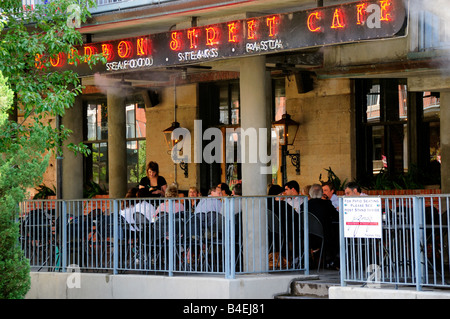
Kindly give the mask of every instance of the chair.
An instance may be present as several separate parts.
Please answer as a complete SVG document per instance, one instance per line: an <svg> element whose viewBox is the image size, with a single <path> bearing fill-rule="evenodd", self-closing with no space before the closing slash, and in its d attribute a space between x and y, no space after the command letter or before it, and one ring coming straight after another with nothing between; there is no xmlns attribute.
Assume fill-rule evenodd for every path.
<svg viewBox="0 0 450 319"><path fill-rule="evenodd" d="M175 213L172 220L173 222L173 237L171 242L170 233L170 218L169 213L163 213L161 212L155 222L150 227L151 236L150 251L152 257L151 264L155 270L168 270L169 252L169 243L172 242L174 250L174 257L176 257L175 262L180 260L179 258L179 249L177 249L177 245L181 245L180 241L183 236L183 227L184 223L183 218L183 214Z"/></svg>
<svg viewBox="0 0 450 319"><path fill-rule="evenodd" d="M142 213L138 212L134 212L133 217L135 224L135 234L136 232L134 247L134 255L132 259L135 263L136 268L139 265L146 268L148 260L149 255L150 239L150 229L149 225L150 225L149 221Z"/></svg>
<svg viewBox="0 0 450 319"><path fill-rule="evenodd" d="M284 233L280 225L279 217L275 214L271 211L273 210L268 209L267 212L267 225L269 233L269 252L278 252L282 251L282 248L284 244Z"/></svg>
<svg viewBox="0 0 450 319"><path fill-rule="evenodd" d="M218 212L214 211L208 211L210 212L198 214L201 221L202 221L203 237L202 236L203 241L202 245L204 245L205 249L205 256L206 270L213 271L211 272L224 270L223 269L224 252L223 247L223 239L224 228L223 230L224 224L223 223L224 219L222 214Z"/></svg>
<svg viewBox="0 0 450 319"><path fill-rule="evenodd" d="M118 227L120 232L118 241L121 249L120 252L120 259L119 257L120 263L119 268L125 268L123 269L131 268L131 260L132 252L134 248L134 245L136 241L136 233L135 229L125 218L125 217L120 215L118 220L119 224Z"/></svg>
<svg viewBox="0 0 450 319"><path fill-rule="evenodd" d="M223 258L224 252L222 248L223 242L222 236L223 232L223 218L222 214L212 211L204 213L196 213L187 220L186 225L186 233L184 239L188 247L185 258L186 262L185 269L188 270L219 271L223 269Z"/></svg>
<svg viewBox="0 0 450 319"><path fill-rule="evenodd" d="M320 239L321 242L319 250L319 259L317 264L318 266L317 272L319 272L321 262L324 248L324 240L325 238L324 233L323 226L319 219L314 214L310 213L308 213L308 227L310 239L310 248L311 246L311 235L316 237Z"/></svg>
<svg viewBox="0 0 450 319"><path fill-rule="evenodd" d="M112 241L113 233L113 223L111 215L102 214L102 215L97 217L96 221L95 236L96 246L100 253L101 257L99 261L101 263L100 268L102 268L107 267L111 265L113 258L112 253L112 249L113 239ZM106 264L102 267L103 263Z"/></svg>
<svg viewBox="0 0 450 319"><path fill-rule="evenodd" d="M292 268L300 261L300 257L302 253L300 245L301 240L300 237L303 230L300 228L299 215L292 207L292 206L286 203L275 201L269 207L267 210L267 220L269 235L269 266L275 267ZM280 262L270 263L274 260Z"/></svg>
<svg viewBox="0 0 450 319"><path fill-rule="evenodd" d="M202 240L201 241L202 233L201 221L196 214L192 214L186 221L185 233L183 240L185 247L184 261L183 259L184 270L188 271L192 271L203 270L202 264L203 258L203 247L201 246Z"/></svg>
<svg viewBox="0 0 450 319"><path fill-rule="evenodd" d="M52 230L53 224L52 216L54 215L54 212L41 209L37 209L29 212L23 223L22 227L23 233L22 240L23 249L25 253L26 257L30 259L30 265L40 267L39 270L46 266L53 266L53 262L56 260L55 251L56 244L55 241L55 237Z"/></svg>

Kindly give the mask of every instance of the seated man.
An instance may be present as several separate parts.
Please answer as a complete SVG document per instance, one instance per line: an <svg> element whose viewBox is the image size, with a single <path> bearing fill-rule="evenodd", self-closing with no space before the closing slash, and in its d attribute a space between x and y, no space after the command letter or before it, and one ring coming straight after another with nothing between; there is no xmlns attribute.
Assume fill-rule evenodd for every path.
<svg viewBox="0 0 450 319"><path fill-rule="evenodd" d="M322 224L324 235L324 257L327 263L334 263L338 253L339 241L338 233L333 225L333 220L339 220L338 216L339 214L329 200L322 199L323 192L320 184L313 184L310 190L310 199L308 202L308 208L309 212L316 216ZM313 246L315 241L310 241Z"/></svg>
<svg viewBox="0 0 450 319"><path fill-rule="evenodd" d="M285 188L284 195L293 196L301 195L300 194L300 188L298 182L292 180L288 182L287 182L284 187ZM289 197L285 199L295 210L297 213L301 213L303 203L304 199L301 197Z"/></svg>
<svg viewBox="0 0 450 319"><path fill-rule="evenodd" d="M220 199L221 198L215 198L222 195L220 193L216 191L216 187L212 187L210 190L210 194L206 198L202 198L197 205L195 209L195 213L207 213L212 211L216 212L220 212L222 207L222 203Z"/></svg>
<svg viewBox="0 0 450 319"><path fill-rule="evenodd" d="M243 196L242 195L242 184L238 183L234 187L231 193L233 198L234 196L235 198L231 200L227 200L230 206L232 205L234 207L230 207L231 210L234 215L239 214L242 210L242 205L243 205L242 201L239 197ZM222 209L221 212L224 217L225 217L225 205L222 205Z"/></svg>
<svg viewBox="0 0 450 319"><path fill-rule="evenodd" d="M335 189L333 183L329 182L322 184L323 198L331 201L332 205L337 209L335 210L339 210L339 200L336 194L335 193Z"/></svg>
<svg viewBox="0 0 450 319"><path fill-rule="evenodd" d="M346 196L367 196L367 194L361 192L361 189L359 185L355 182L350 182L345 185L344 190Z"/></svg>
<svg viewBox="0 0 450 319"><path fill-rule="evenodd" d="M300 216L287 201L283 200L279 197L268 198L267 204L269 231L269 241L272 243L269 245L273 247L271 252L281 252L285 255L286 245L289 251L288 256L288 261L292 262L292 258L298 257L298 251L302 236L302 230L300 226ZM273 196L280 195L284 189L280 186L275 184L270 186L268 193L269 196ZM279 240L282 239L283 245L281 248ZM292 251L293 247L296 251ZM281 234L281 237L277 234Z"/></svg>
<svg viewBox="0 0 450 319"><path fill-rule="evenodd" d="M212 187L209 192L208 197L202 198L196 206L194 214L198 219L200 223L198 226L202 228L206 228L213 227L217 231L221 232L223 223L223 215L221 214L222 208L222 202L220 198L217 197L222 195L221 194L220 190L216 190L216 187Z"/></svg>

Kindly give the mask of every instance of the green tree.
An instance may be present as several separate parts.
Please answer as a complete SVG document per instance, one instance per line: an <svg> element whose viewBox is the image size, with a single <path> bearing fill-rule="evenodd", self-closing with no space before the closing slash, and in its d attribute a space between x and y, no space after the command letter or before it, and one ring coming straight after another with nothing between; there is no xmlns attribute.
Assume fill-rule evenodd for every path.
<svg viewBox="0 0 450 319"><path fill-rule="evenodd" d="M29 263L24 257L19 245L18 204L27 197L26 189L40 184L50 156L61 154L63 142L71 132L62 126L54 127L49 120L64 115L66 109L73 105L75 97L80 93L82 88L77 74L72 70L57 70L51 66L50 58L55 58L62 52L75 64L82 59L76 48L82 44L82 34L74 27L79 22L83 22L89 14L88 7L93 6L94 2L90 0L52 0L45 4L25 8L19 0L2 0L0 6L0 71L3 75L0 82L0 274L0 298L23 298L30 288ZM87 153L86 145L67 145L75 152ZM99 60L98 56L89 63L94 63Z"/></svg>

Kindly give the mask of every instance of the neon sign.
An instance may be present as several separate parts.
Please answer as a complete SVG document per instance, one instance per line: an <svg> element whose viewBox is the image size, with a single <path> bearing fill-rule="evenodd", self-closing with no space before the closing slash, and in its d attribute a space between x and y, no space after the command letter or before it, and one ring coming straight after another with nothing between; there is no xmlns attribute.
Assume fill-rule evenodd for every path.
<svg viewBox="0 0 450 319"><path fill-rule="evenodd" d="M213 46L219 44L219 29L215 27L206 27L206 45L209 46Z"/></svg>
<svg viewBox="0 0 450 319"><path fill-rule="evenodd" d="M77 72L82 75L97 72L108 72L194 63L217 59L245 56L255 54L266 54L309 47L319 46L400 36L404 35L404 22L406 18L406 9L402 0L367 0L362 1L283 14L271 15L191 28L133 38L97 43L87 44L78 50L84 57L77 67ZM104 54L107 61L106 65L96 65L93 70L84 67L93 55L98 53ZM50 61L53 67L67 67L74 62L67 56L52 57ZM36 57L36 67L42 67L42 57Z"/></svg>
<svg viewBox="0 0 450 319"><path fill-rule="evenodd" d="M250 40L256 40L257 38L256 30L257 28L257 21L253 19L247 21L247 39Z"/></svg>
<svg viewBox="0 0 450 319"><path fill-rule="evenodd" d="M238 34L237 36L238 28L238 23L236 22L230 22L232 23L228 23L228 42L234 43L238 42Z"/></svg>
<svg viewBox="0 0 450 319"><path fill-rule="evenodd" d="M341 29L345 27L344 18L342 11L340 9L336 9L334 12L333 17L331 28L334 29Z"/></svg>
<svg viewBox="0 0 450 319"><path fill-rule="evenodd" d="M322 27L321 26L317 26L316 22L321 20L321 17L320 12L312 12L308 17L307 23L308 29L311 32L317 32L322 31Z"/></svg>

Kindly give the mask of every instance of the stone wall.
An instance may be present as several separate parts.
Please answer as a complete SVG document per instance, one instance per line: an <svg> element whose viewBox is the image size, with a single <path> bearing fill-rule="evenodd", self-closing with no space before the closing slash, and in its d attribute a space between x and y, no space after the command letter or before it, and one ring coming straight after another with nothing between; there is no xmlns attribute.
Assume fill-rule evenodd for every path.
<svg viewBox="0 0 450 319"><path fill-rule="evenodd" d="M325 169L331 168L342 180L351 178L355 163L352 147L353 113L351 91L351 81L347 79L314 80L314 90L310 92L299 94L297 90L296 82L289 76L286 82L287 111L295 121L299 122L300 126L293 146L289 146L289 150L293 151L300 150L300 175L296 175L295 169L287 158L288 174L288 180L297 180L301 187L318 182L321 173L323 180L327 180L327 173Z"/></svg>

